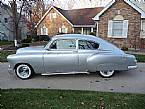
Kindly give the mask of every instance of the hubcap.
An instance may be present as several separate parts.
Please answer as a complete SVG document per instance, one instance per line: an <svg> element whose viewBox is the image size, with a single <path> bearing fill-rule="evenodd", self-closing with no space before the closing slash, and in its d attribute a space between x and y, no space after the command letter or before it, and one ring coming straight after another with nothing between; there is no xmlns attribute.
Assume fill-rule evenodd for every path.
<svg viewBox="0 0 145 109"><path fill-rule="evenodd" d="M106 71L100 71L100 74L104 77L109 77L113 75L114 74L114 70L110 70Z"/></svg>
<svg viewBox="0 0 145 109"><path fill-rule="evenodd" d="M25 65L21 64L23 65L19 65L16 70L17 75L21 78L24 79L29 78L31 74L31 68L30 70L29 66Z"/></svg>

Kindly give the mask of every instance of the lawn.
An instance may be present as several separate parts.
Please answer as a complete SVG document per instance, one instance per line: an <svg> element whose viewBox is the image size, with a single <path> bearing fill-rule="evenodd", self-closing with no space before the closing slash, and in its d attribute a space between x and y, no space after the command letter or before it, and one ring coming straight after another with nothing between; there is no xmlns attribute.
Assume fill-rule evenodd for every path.
<svg viewBox="0 0 145 109"><path fill-rule="evenodd" d="M138 62L145 62L145 55L135 55L136 58Z"/></svg>
<svg viewBox="0 0 145 109"><path fill-rule="evenodd" d="M83 91L76 91L64 90L60 90L36 89L18 89L2 90L1 88L0 93L0 109L100 109L100 104L104 104L105 108L108 109L143 109L145 106L145 94L133 94L117 93L103 92Z"/></svg>
<svg viewBox="0 0 145 109"><path fill-rule="evenodd" d="M15 43L12 41L0 41L0 46L5 45L9 45Z"/></svg>

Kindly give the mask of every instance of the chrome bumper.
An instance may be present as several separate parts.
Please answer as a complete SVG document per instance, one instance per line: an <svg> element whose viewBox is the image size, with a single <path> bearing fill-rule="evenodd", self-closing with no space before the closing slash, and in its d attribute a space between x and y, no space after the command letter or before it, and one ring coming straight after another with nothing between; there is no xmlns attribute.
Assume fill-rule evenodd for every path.
<svg viewBox="0 0 145 109"><path fill-rule="evenodd" d="M10 65L8 67L8 73L12 75L13 73L14 75L14 70L12 69Z"/></svg>
<svg viewBox="0 0 145 109"><path fill-rule="evenodd" d="M138 69L137 68L139 67L136 65L132 66L128 66L128 70Z"/></svg>

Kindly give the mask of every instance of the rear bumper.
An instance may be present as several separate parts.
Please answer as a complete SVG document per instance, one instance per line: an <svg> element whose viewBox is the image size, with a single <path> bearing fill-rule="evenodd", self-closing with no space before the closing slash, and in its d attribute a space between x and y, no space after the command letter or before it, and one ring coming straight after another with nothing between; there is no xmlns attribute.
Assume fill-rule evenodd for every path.
<svg viewBox="0 0 145 109"><path fill-rule="evenodd" d="M132 66L128 66L128 70L138 69L137 68L139 67L136 65Z"/></svg>

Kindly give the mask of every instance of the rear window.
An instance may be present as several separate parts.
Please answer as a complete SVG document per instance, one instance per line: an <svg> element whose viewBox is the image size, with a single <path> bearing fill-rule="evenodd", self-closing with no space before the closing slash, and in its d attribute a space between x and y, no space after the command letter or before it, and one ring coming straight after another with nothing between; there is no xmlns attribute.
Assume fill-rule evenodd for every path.
<svg viewBox="0 0 145 109"><path fill-rule="evenodd" d="M93 50L98 49L99 48L99 44L95 42L91 41L83 40L79 40L78 45L79 43L79 49Z"/></svg>

